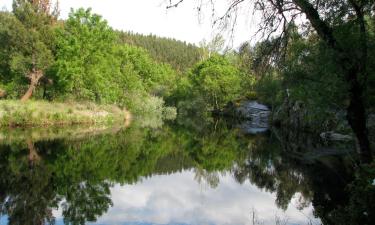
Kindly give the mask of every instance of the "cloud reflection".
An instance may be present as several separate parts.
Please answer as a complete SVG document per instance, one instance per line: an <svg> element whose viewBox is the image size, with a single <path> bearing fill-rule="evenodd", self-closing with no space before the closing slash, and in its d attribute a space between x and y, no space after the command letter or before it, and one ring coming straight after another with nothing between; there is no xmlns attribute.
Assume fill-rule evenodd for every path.
<svg viewBox="0 0 375 225"><path fill-rule="evenodd" d="M114 207L109 210L107 214L100 218L96 224L177 224L216 224L220 225L229 224L233 225L252 224L252 213L254 208L259 221L266 225L271 224L275 224L275 216L288 219L288 224L308 224L308 218L312 219L313 224L319 224L319 220L313 218L311 206L301 211L297 210L293 202L289 205L288 209L284 212L278 209L275 205L275 195L260 190L247 181L242 185L236 182L231 175L220 175L220 184L214 189L209 187L208 185L200 184L194 180L195 175L193 171L186 171L169 175L158 175L144 180L134 185L114 186L111 190Z"/></svg>

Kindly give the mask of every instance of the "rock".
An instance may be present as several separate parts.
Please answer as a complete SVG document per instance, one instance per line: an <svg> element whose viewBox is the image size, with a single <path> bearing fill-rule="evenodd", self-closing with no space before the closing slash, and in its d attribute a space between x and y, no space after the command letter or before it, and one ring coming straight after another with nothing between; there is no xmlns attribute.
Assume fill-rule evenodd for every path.
<svg viewBox="0 0 375 225"><path fill-rule="evenodd" d="M370 114L368 117L367 123L368 127L375 127L375 114Z"/></svg>
<svg viewBox="0 0 375 225"><path fill-rule="evenodd" d="M268 130L269 126L269 119L271 112L267 106L257 103L259 102L253 101L246 101L248 102L243 102L236 110L236 114L240 117L248 120L242 122L238 127L246 133L254 134L264 132Z"/></svg>
<svg viewBox="0 0 375 225"><path fill-rule="evenodd" d="M270 114L271 113L268 107L259 103L255 101L249 101L242 103L236 110L238 115L241 117L248 119L259 120L264 120L268 121Z"/></svg>
<svg viewBox="0 0 375 225"><path fill-rule="evenodd" d="M336 141L349 141L353 140L353 137L349 135L345 135L333 132L334 131L329 131L331 132L324 132L320 134L320 137L325 140Z"/></svg>

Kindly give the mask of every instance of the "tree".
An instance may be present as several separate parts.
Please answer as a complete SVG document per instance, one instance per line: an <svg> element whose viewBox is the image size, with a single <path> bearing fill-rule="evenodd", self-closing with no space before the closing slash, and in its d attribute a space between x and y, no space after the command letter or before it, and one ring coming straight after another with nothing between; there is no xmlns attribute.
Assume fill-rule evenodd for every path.
<svg viewBox="0 0 375 225"><path fill-rule="evenodd" d="M198 90L199 94L205 97L207 103L216 110L220 110L224 105L230 101L235 100L239 96L241 87L241 81L240 72L223 57L224 56L214 55L208 59L198 64L193 69L190 75L193 84L193 88Z"/></svg>
<svg viewBox="0 0 375 225"><path fill-rule="evenodd" d="M249 6L244 3L250 3L255 11L260 11L262 16L259 30L263 38L267 38L276 37L276 44L274 49L279 52L286 47L290 29L288 29L290 24L298 24L298 32L303 33L310 33L315 32L328 49L330 49L334 55L337 68L342 72L342 78L346 83L349 102L346 107L347 115L347 119L358 141L361 160L365 163L372 162L372 156L366 124L366 101L365 90L367 85L368 73L368 24L365 19L373 17L372 11L375 5L374 1L370 0L297 0L283 1L285 0L269 0L265 1L255 0L231 0L227 9L222 16L216 17L214 21L222 24L235 23L236 13L241 6ZM167 8L176 7L185 1L183 0L169 1ZM342 31L346 31L345 35L342 35ZM199 12L202 7L198 7Z"/></svg>
<svg viewBox="0 0 375 225"><path fill-rule="evenodd" d="M217 54L224 50L225 40L222 35L216 35L211 41L207 42L206 40L202 40L199 44L202 52L201 55L202 60L205 60L209 58L214 54Z"/></svg>
<svg viewBox="0 0 375 225"><path fill-rule="evenodd" d="M115 66L113 68L114 60L114 48L116 37L113 31L102 17L96 14L92 14L90 9L86 10L82 8L71 12L63 28L59 29L57 33L57 46L56 61L54 68L56 74L57 88L60 93L64 95L68 93L80 99L86 99L107 102L112 101L119 93L114 93L117 89L114 85L117 83L113 80L117 74Z"/></svg>
<svg viewBox="0 0 375 225"><path fill-rule="evenodd" d="M2 54L1 56L2 60L0 72L5 77L4 82L24 83L25 78L29 80L28 89L21 99L24 101L29 99L38 85L41 79L45 77L45 72L51 65L53 61L52 46L53 48L53 39L50 14L39 12L37 6L27 1L15 1L13 7L13 15L5 12L1 14L0 25L1 23L0 33Z"/></svg>

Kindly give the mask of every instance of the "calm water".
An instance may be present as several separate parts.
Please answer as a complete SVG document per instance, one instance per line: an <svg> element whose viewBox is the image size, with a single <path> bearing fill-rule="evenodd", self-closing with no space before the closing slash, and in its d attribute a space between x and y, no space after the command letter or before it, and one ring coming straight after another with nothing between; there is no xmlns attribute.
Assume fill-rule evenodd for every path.
<svg viewBox="0 0 375 225"><path fill-rule="evenodd" d="M310 149L318 149L323 147L301 134L293 135L278 131L270 131L264 134L248 134L237 125L220 120L209 119L205 120L187 119L153 128L135 122L130 128L91 128L4 130L0 132L0 190L1 224L65 224L209 224L321 224L321 220L332 208L345 198L344 188L351 179L351 168L345 157L311 153Z"/></svg>

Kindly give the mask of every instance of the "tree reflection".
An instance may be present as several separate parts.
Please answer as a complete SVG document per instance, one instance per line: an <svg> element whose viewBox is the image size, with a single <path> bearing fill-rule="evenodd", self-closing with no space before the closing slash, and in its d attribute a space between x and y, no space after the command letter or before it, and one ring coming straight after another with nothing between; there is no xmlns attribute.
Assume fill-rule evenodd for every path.
<svg viewBox="0 0 375 225"><path fill-rule="evenodd" d="M24 142L20 141L13 144L0 145L0 195L1 213L7 215L9 224L39 224L54 223L53 210L61 208L65 224L84 224L95 220L106 212L113 204L109 193L113 183L133 183L145 176L151 174L159 158L171 151L171 144L166 139L165 131L152 137L156 130L135 128L123 131L115 135L107 134L85 138L71 139L58 139L50 141L40 141L34 142L31 138Z"/></svg>
<svg viewBox="0 0 375 225"><path fill-rule="evenodd" d="M52 209L57 207L58 201L57 194L54 189L53 185L50 184L54 182L54 177L51 170L49 170L48 166L41 161L38 163L31 163L30 160L32 160L27 153L28 149L23 149L20 151L15 151L10 147L2 147L0 157L0 176L1 204L1 214L7 214L9 218L9 224L19 225L23 224L27 225L42 224L46 222L53 223L54 219L52 215Z"/></svg>
<svg viewBox="0 0 375 225"><path fill-rule="evenodd" d="M359 220L364 222L359 224L370 224L375 212L374 207L367 200L363 199L355 202L358 205L363 205L360 211L358 206L353 208L352 201L354 195L358 192L358 188L349 188L353 186L354 174L364 169L358 166L353 155L348 154L344 155L338 149L343 148L342 143L338 146L325 146L317 141L311 140L309 134L298 133L298 134L288 131L283 131L272 137L264 139L260 138L256 139L249 147L247 158L235 167L234 172L236 179L241 183L247 180L261 188L267 191L276 193L276 204L281 208L286 210L293 197L298 196L299 208L307 207L310 203L314 206L314 214L321 219L323 224L356 224ZM360 195L364 195L368 198L374 199L375 193L375 187L370 185L375 175L375 171L371 168L367 178L360 176L356 177L366 184ZM329 154L322 154L322 150L330 149ZM350 145L345 147L350 149Z"/></svg>
<svg viewBox="0 0 375 225"><path fill-rule="evenodd" d="M110 183L105 181L97 183L95 182L87 181L74 185L70 185L69 189L65 195L62 195L66 198L62 204L63 215L64 217L64 222L68 224L85 224L87 220L91 222L96 221L97 217L102 215L113 205L110 196Z"/></svg>

